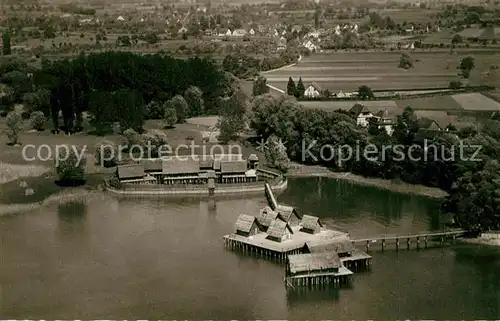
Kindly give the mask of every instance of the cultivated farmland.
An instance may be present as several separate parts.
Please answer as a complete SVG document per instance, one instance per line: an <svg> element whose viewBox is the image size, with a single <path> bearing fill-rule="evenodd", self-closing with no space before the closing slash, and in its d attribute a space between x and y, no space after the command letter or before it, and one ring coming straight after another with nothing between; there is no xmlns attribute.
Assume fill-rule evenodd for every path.
<svg viewBox="0 0 500 321"><path fill-rule="evenodd" d="M463 51L451 54L445 51L438 52L419 52L411 53L412 58L416 61L414 68L409 70L398 68L401 52L357 52L321 53L305 57L297 65L265 74L269 84L284 90L289 77L292 77L296 82L301 76L306 87L312 82L318 83L322 88L337 93L341 91L353 91L365 84L373 89L402 89L448 87L450 82L458 79L457 68L461 59L469 55L475 58L476 67L473 71L468 81L470 85L491 84L500 84L499 72L490 67L500 65L500 56L498 52L488 51Z"/></svg>
<svg viewBox="0 0 500 321"><path fill-rule="evenodd" d="M457 102L449 95L444 95L442 96L428 97L411 99L403 100L396 100L396 104L402 108L406 107L410 107L415 110L441 110L446 111L459 110L463 109L461 105Z"/></svg>
<svg viewBox="0 0 500 321"><path fill-rule="evenodd" d="M477 111L500 111L500 103L483 95L479 93L466 93L454 95L451 97L466 110Z"/></svg>

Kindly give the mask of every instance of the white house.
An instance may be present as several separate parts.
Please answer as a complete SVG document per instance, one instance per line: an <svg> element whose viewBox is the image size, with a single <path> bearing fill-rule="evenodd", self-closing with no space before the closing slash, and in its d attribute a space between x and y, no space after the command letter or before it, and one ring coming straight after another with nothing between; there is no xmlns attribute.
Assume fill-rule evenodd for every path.
<svg viewBox="0 0 500 321"><path fill-rule="evenodd" d="M255 36L255 32L253 28L252 28L249 30L249 34L253 36L254 34Z"/></svg>
<svg viewBox="0 0 500 321"><path fill-rule="evenodd" d="M274 31L274 36L277 37L279 36L279 34L277 30L275 28Z"/></svg>
<svg viewBox="0 0 500 321"><path fill-rule="evenodd" d="M384 129L389 136L393 136L392 135L394 131L394 124L393 120L389 117L388 110L386 109L378 112L370 119L368 120L371 125L375 126L379 129Z"/></svg>
<svg viewBox="0 0 500 321"><path fill-rule="evenodd" d="M231 36L232 34L231 30L229 29L228 28L225 34L227 36Z"/></svg>
<svg viewBox="0 0 500 321"><path fill-rule="evenodd" d="M357 103L349 110L350 114L356 118L357 125L365 127L367 127L369 123L369 119L374 117L373 113L365 106L361 104Z"/></svg>
<svg viewBox="0 0 500 321"><path fill-rule="evenodd" d="M124 17L120 16L115 20L120 21L125 21Z"/></svg>
<svg viewBox="0 0 500 321"><path fill-rule="evenodd" d="M304 92L304 96L310 98L317 98L321 96L322 89L321 88L316 82L314 82L309 85Z"/></svg>
<svg viewBox="0 0 500 321"><path fill-rule="evenodd" d="M242 29L235 29L232 34L232 36L236 36L241 37L247 34L246 30Z"/></svg>
<svg viewBox="0 0 500 321"><path fill-rule="evenodd" d="M303 46L306 48L310 51L313 52L317 51L318 47L310 40L309 40L305 42L304 41Z"/></svg>
<svg viewBox="0 0 500 321"><path fill-rule="evenodd" d="M411 28L405 29L405 32L409 32L410 33L414 31L414 27L412 24Z"/></svg>

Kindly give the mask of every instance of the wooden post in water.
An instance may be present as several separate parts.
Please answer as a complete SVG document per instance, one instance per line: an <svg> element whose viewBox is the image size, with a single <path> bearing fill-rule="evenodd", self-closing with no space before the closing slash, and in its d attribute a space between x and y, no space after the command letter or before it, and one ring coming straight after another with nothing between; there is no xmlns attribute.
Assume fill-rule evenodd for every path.
<svg viewBox="0 0 500 321"><path fill-rule="evenodd" d="M385 246L386 240L384 239L382 239L382 251L386 250L385 249Z"/></svg>
<svg viewBox="0 0 500 321"><path fill-rule="evenodd" d="M420 248L420 238L418 237L416 238L417 250L421 249Z"/></svg>
<svg viewBox="0 0 500 321"><path fill-rule="evenodd" d="M410 250L410 239L408 236L407 241L407 250Z"/></svg>
<svg viewBox="0 0 500 321"><path fill-rule="evenodd" d="M441 236L441 246L444 246L444 236Z"/></svg>
<svg viewBox="0 0 500 321"><path fill-rule="evenodd" d="M428 238L426 235L424 238L425 246L426 249L428 246Z"/></svg>
<svg viewBox="0 0 500 321"><path fill-rule="evenodd" d="M368 253L370 245L370 241L368 240L367 239L366 246L366 250Z"/></svg>
<svg viewBox="0 0 500 321"><path fill-rule="evenodd" d="M396 238L396 249L398 252L399 248L399 238Z"/></svg>

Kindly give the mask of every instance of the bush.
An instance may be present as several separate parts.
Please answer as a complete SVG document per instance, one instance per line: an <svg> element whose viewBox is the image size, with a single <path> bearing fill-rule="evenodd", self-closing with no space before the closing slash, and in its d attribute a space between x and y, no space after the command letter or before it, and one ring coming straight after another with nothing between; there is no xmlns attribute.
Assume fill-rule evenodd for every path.
<svg viewBox="0 0 500 321"><path fill-rule="evenodd" d="M13 111L7 115L6 121L7 129L6 131L10 145L13 145L18 144L19 133L21 132L22 121L21 117L17 112Z"/></svg>
<svg viewBox="0 0 500 321"><path fill-rule="evenodd" d="M56 165L56 171L61 183L65 185L82 185L85 181L85 170L86 160L85 158L79 159L78 156L81 155L81 151L77 151L79 155L76 154L74 149L70 149L67 155L63 149L57 157L58 161Z"/></svg>
<svg viewBox="0 0 500 321"><path fill-rule="evenodd" d="M117 162L118 148L113 142L107 140L103 140L95 146L95 152L94 156L97 163L104 167L111 167L116 166Z"/></svg>
<svg viewBox="0 0 500 321"><path fill-rule="evenodd" d="M129 150L132 146L137 145L140 143L140 135L134 130L130 128L123 132L123 136L125 137L125 143Z"/></svg>
<svg viewBox="0 0 500 321"><path fill-rule="evenodd" d="M460 89L462 85L460 81L451 81L449 85L449 88L452 89Z"/></svg>
<svg viewBox="0 0 500 321"><path fill-rule="evenodd" d="M44 130L45 122L45 116L43 112L39 111L36 111L31 114L30 120L32 128L38 131L42 131Z"/></svg>
<svg viewBox="0 0 500 321"><path fill-rule="evenodd" d="M167 127L172 128L174 127L177 121L177 117L176 110L173 108L166 108L165 111L165 120L167 124Z"/></svg>
<svg viewBox="0 0 500 321"><path fill-rule="evenodd" d="M163 131L157 130L153 130L148 133L141 135L141 145L145 154L144 157L151 158L155 158L161 156L165 156L164 154L168 151L169 147L168 148L167 135ZM161 150L161 155L159 155Z"/></svg>

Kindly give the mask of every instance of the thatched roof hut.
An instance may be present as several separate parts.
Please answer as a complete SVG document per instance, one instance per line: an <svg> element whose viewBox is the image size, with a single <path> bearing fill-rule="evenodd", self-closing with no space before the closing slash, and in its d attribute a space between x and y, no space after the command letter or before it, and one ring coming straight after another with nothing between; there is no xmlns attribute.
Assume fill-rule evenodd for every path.
<svg viewBox="0 0 500 321"><path fill-rule="evenodd" d="M272 220L267 231L268 236L267 237L268 239L279 242L283 241L289 238L293 232L289 224L279 219Z"/></svg>
<svg viewBox="0 0 500 321"><path fill-rule="evenodd" d="M301 231L308 233L313 234L320 232L323 225L320 221L318 217L315 216L305 215L302 218L300 225L301 227Z"/></svg>
<svg viewBox="0 0 500 321"><path fill-rule="evenodd" d="M334 272L338 270L342 265L342 264L338 255L334 253L316 253L312 254L288 255L288 272L293 275L294 274L305 274L310 272L323 271L330 271Z"/></svg>

